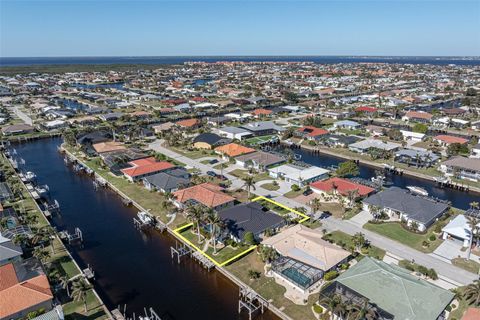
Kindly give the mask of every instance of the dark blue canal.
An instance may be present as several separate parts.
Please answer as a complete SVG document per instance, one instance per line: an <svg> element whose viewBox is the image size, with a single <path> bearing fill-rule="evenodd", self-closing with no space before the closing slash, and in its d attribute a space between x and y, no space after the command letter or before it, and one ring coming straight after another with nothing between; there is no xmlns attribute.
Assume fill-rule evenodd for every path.
<svg viewBox="0 0 480 320"><path fill-rule="evenodd" d="M423 188L428 191L429 195L440 199L450 201L453 207L464 209L468 209L471 202L480 201L480 194L471 191L467 193L468 192L445 188L440 188L435 182L406 175L396 175L389 174L386 179L394 185L403 188L410 186L418 186ZM336 166L340 163L347 160L339 158L330 155L314 153L308 150L302 149L295 149L294 152L301 155L301 161L313 165L325 167ZM376 176L377 169L363 164L359 164L360 172L359 177L370 180L371 178Z"/></svg>
<svg viewBox="0 0 480 320"><path fill-rule="evenodd" d="M84 249L75 248L73 254L83 269L88 263L94 269L96 276L95 286L104 301L111 310L119 305L127 305L127 313L143 313L143 307L153 307L163 319L245 319L245 315L239 316L237 312L238 304L238 288L217 271L207 272L196 263L186 259L179 265L170 258L170 246L175 244L173 238L166 233L162 234L155 231L143 233L134 228L132 219L138 211L132 208L125 207L119 197L111 191L103 189L95 190L91 178L83 174L78 174L64 164L63 157L57 150L57 146L61 143L61 139L44 139L29 143L15 145L18 155L26 161L24 169L35 172L39 183L49 185L52 198L58 200L61 206L61 216L55 217L53 222L59 230L67 229L71 231L77 226L82 230L85 240ZM274 319L273 314L267 313L258 319Z"/></svg>

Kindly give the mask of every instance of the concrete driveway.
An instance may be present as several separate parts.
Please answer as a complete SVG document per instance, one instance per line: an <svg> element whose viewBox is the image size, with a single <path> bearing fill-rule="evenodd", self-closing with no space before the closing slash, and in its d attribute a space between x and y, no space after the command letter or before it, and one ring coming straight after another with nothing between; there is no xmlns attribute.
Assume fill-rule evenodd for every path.
<svg viewBox="0 0 480 320"><path fill-rule="evenodd" d="M370 220L372 219L372 215L371 214L363 210L349 220L351 222L361 227L365 224Z"/></svg>
<svg viewBox="0 0 480 320"><path fill-rule="evenodd" d="M455 258L461 257L462 258L467 258L468 254L468 251L464 249L462 252L462 243L450 240L446 240L430 255L434 255L441 258L445 259L449 261ZM480 257L472 253L470 256L470 259L480 263Z"/></svg>

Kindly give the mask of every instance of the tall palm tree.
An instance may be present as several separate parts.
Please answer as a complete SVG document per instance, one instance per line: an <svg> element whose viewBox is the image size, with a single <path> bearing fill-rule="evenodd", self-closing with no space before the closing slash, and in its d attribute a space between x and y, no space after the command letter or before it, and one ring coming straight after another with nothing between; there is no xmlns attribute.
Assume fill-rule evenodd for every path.
<svg viewBox="0 0 480 320"><path fill-rule="evenodd" d="M479 202L475 201L474 201L469 204L471 209L474 210L478 210L480 205L479 206Z"/></svg>
<svg viewBox="0 0 480 320"><path fill-rule="evenodd" d="M363 299L363 302L360 304L354 304L350 306L348 311L347 320L374 320L379 318L379 314L378 310L376 306L369 303L368 299Z"/></svg>
<svg viewBox="0 0 480 320"><path fill-rule="evenodd" d="M84 304L84 308L85 314L87 311L87 296L88 292L91 288L91 284L90 286L83 278L76 278L78 279L74 282L73 282L71 295L72 295L74 301L82 301Z"/></svg>
<svg viewBox="0 0 480 320"><path fill-rule="evenodd" d="M208 211L207 209L207 221L210 225L210 231L213 243L214 251L215 255L217 253L216 248L216 243L217 231L221 230L221 229L223 225L222 221L219 216L217 212L216 213L213 209L209 209Z"/></svg>
<svg viewBox="0 0 480 320"><path fill-rule="evenodd" d="M479 235L479 231L480 229L478 225L480 224L480 219L474 216L471 216L467 218L468 220L468 224L470 228L470 238L469 245L468 249L467 260L470 260L471 252L474 241Z"/></svg>
<svg viewBox="0 0 480 320"><path fill-rule="evenodd" d="M50 257L50 253L42 248L40 247L36 247L33 252L33 256L40 260L43 263L45 263L48 258Z"/></svg>
<svg viewBox="0 0 480 320"><path fill-rule="evenodd" d="M314 215L320 210L321 206L321 201L317 198L315 198L311 200L310 204L313 215Z"/></svg>
<svg viewBox="0 0 480 320"><path fill-rule="evenodd" d="M203 208L199 205L188 205L186 209L187 219L194 223L196 225L198 240L199 244L201 240L200 227L200 223L202 220L204 216L204 212Z"/></svg>
<svg viewBox="0 0 480 320"><path fill-rule="evenodd" d="M63 275L58 277L58 281L61 287L66 290L68 296L70 297L69 283L70 281L67 275Z"/></svg>
<svg viewBox="0 0 480 320"><path fill-rule="evenodd" d="M242 186L242 187L246 187L248 195L248 199L250 199L251 191L251 189L256 190L255 184L255 180L253 176L247 176L243 178L242 179L244 183Z"/></svg>
<svg viewBox="0 0 480 320"><path fill-rule="evenodd" d="M346 311L345 305L342 300L339 294L334 294L330 296L324 295L326 296L321 296L321 297L319 301L320 305L324 306L329 312L330 314L330 319L332 320L336 318L336 316L338 316L344 318L337 312L344 313L344 311Z"/></svg>
<svg viewBox="0 0 480 320"><path fill-rule="evenodd" d="M473 283L468 285L465 289L463 293L463 296L466 301L471 305L478 306L480 305L480 280L475 280Z"/></svg>

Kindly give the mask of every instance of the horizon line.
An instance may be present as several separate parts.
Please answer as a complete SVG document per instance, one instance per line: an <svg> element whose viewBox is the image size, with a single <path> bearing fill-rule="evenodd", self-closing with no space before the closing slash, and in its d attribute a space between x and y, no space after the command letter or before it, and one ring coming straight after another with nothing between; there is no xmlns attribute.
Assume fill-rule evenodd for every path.
<svg viewBox="0 0 480 320"><path fill-rule="evenodd" d="M87 55L81 56L0 56L0 59L22 59L45 58L164 58L171 58L175 57L184 58L217 58L221 57L234 58L240 58L245 57L249 58L254 57L305 57L341 57L364 58L414 58L418 57L425 58L480 58L480 55L347 55L343 54L333 55L300 55L296 54L288 55L273 55L268 54L264 55L137 55L105 55L91 56Z"/></svg>

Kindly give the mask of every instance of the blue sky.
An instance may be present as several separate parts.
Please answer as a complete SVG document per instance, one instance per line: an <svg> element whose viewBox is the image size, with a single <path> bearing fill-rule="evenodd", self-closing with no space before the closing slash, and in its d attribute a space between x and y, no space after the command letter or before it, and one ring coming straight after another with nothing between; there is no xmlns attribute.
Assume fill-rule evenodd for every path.
<svg viewBox="0 0 480 320"><path fill-rule="evenodd" d="M374 1L251 1L200 1L46 1L0 0L0 57L28 56L118 56L207 55L475 55L480 56L480 1L432 1L428 0L418 1L396 0Z"/></svg>

